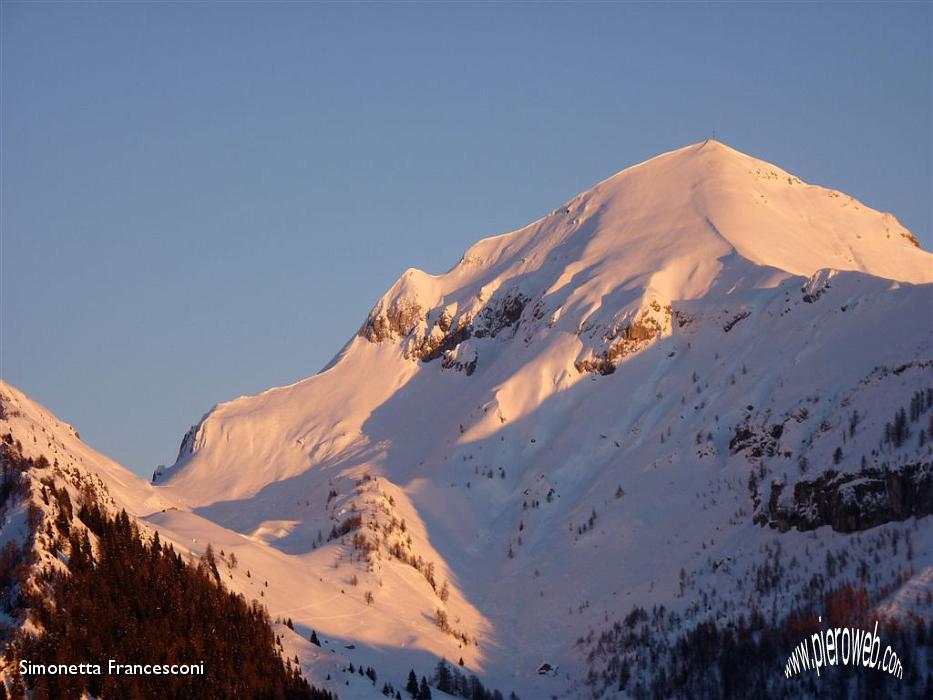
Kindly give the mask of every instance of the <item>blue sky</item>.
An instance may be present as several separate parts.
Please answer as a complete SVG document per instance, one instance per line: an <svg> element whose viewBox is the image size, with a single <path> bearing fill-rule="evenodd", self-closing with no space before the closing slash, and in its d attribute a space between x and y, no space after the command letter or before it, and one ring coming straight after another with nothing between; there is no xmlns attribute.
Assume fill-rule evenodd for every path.
<svg viewBox="0 0 933 700"><path fill-rule="evenodd" d="M22 4L2 3L2 154L1 356L2 375L77 427L86 441L143 475L172 460L183 432L216 402L298 380L318 370L358 328L373 303L406 267L446 271L476 239L520 227L617 170L664 151L704 139L714 128L722 141L811 181L846 191L874 207L893 212L930 248L933 241L931 4L463 4Z"/></svg>

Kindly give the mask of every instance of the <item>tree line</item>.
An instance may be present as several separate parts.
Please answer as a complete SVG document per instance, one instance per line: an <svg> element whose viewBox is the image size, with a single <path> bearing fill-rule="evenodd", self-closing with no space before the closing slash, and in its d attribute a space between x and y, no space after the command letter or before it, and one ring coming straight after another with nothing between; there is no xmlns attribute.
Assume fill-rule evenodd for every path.
<svg viewBox="0 0 933 700"><path fill-rule="evenodd" d="M42 480L41 496L58 517L45 519L44 535L52 535L52 548L68 563L63 567L16 567L17 581L12 583L9 561L0 584L7 594L16 589L20 610L27 610L37 634L20 629L5 649L6 661L16 667L20 658L36 664L98 663L106 673L108 658L123 663L158 664L204 664L204 675L64 675L14 676L13 697L23 697L28 689L34 699L94 697L109 698L232 698L282 700L337 700L331 692L312 687L290 660L282 661L281 647L263 607L223 588L215 579L208 561L189 562L156 535L148 542L124 510L112 517L89 493L82 496L81 506L75 510L67 491L49 478ZM35 464L22 458L14 443L3 440L0 492L8 506L11 497L28 493L21 485ZM42 517L31 518L34 538L38 534ZM0 684L0 697L7 696L6 688ZM38 503L26 506L38 510Z"/></svg>

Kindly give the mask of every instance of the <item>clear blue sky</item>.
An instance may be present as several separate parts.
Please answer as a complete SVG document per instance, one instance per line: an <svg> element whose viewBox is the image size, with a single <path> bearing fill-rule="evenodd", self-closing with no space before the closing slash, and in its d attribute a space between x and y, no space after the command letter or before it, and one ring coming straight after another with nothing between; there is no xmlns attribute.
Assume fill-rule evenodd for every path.
<svg viewBox="0 0 933 700"><path fill-rule="evenodd" d="M216 402L304 378L318 370L358 328L374 301L409 265L440 273L476 239L522 226L615 171L653 155L716 135L740 150L776 163L807 180L838 188L897 216L931 248L931 122L931 4L648 5L514 4L20 4L2 3L2 375L77 427L86 441L141 474L173 459L183 432Z"/></svg>

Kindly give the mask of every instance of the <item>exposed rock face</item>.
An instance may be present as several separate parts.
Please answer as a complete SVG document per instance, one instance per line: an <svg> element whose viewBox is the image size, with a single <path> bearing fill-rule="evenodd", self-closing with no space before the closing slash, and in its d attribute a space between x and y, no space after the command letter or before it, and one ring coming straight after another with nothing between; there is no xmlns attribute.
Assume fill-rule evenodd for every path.
<svg viewBox="0 0 933 700"><path fill-rule="evenodd" d="M417 302L401 299L390 305L388 309L372 312L358 334L374 343L399 339L403 341L405 357L416 361L429 362L442 358L442 367L472 374L477 367L478 355L474 349L461 357L457 350L460 345L471 338L495 338L507 329L518 330L524 310L532 298L514 288L500 294L495 294L475 315L465 312L456 317L446 308L440 307L427 311Z"/></svg>
<svg viewBox="0 0 933 700"><path fill-rule="evenodd" d="M358 334L375 343L396 338L405 337L413 331L418 323L423 317L423 311L420 305L415 302L404 299L400 299L388 308L377 313L371 313Z"/></svg>
<svg viewBox="0 0 933 700"><path fill-rule="evenodd" d="M754 427L746 421L737 427L729 443L730 453L734 455L745 450L749 458L759 459L763 457L772 457L780 451L780 439L784 430L783 424L778 423L768 426Z"/></svg>
<svg viewBox="0 0 933 700"><path fill-rule="evenodd" d="M486 307L479 313L475 323L475 335L480 338L485 337L495 337L503 330L518 325L525 307L530 300L528 296L516 290L512 290L500 297L494 297Z"/></svg>
<svg viewBox="0 0 933 700"><path fill-rule="evenodd" d="M806 283L801 289L802 296L803 301L807 303L814 303L832 286L830 282L833 276L835 276L835 270L820 270L809 278Z"/></svg>
<svg viewBox="0 0 933 700"><path fill-rule="evenodd" d="M574 365L579 372L591 372L606 375L612 374L625 357L639 352L659 338L671 333L672 308L670 304L663 306L656 300L651 300L633 320L621 322L610 328L604 335L606 346L603 350L578 360Z"/></svg>
<svg viewBox="0 0 933 700"><path fill-rule="evenodd" d="M871 467L855 473L843 474L830 470L813 480L796 482L792 493L784 495L784 483L772 483L767 506L755 516L756 523L769 526L785 532L794 527L805 531L828 525L838 532L853 532L867 529L889 522L933 514L933 463L922 462L887 471Z"/></svg>
<svg viewBox="0 0 933 700"><path fill-rule="evenodd" d="M474 352L470 359L464 360L455 359L452 354L448 354L444 359L441 366L446 369L451 369L464 372L468 376L472 375L477 367L478 355Z"/></svg>
<svg viewBox="0 0 933 700"><path fill-rule="evenodd" d="M176 461L181 461L194 453L197 435L202 423L195 424L187 431L182 440L179 449L178 456ZM161 479L165 471L165 465L159 465L153 472L151 482L156 483Z"/></svg>
<svg viewBox="0 0 933 700"><path fill-rule="evenodd" d="M449 323L444 326L439 323L437 327L442 333L428 336L416 347L414 353L409 353L422 361L429 362L448 355L474 334L472 324L462 323L455 328L451 328Z"/></svg>
<svg viewBox="0 0 933 700"><path fill-rule="evenodd" d="M546 302L539 293L536 299L516 288L498 290L489 300L458 312L455 305L449 308L442 304L428 310L416 300L403 297L373 310L358 333L372 343L400 341L405 358L426 363L441 359L442 368L462 371L469 375L476 370L480 354L475 345L465 352L460 352L462 345L471 339L487 340L499 337L507 340L515 337L520 327L527 326L525 341L529 341L536 329L554 323L543 321L549 312ZM651 297L640 307L620 313L614 322L587 323L576 332L591 339L585 352L573 363L580 373L612 374L625 358L640 352L660 338L671 335L674 316L672 305ZM680 326L686 325L691 319L680 313L677 320Z"/></svg>
<svg viewBox="0 0 933 700"><path fill-rule="evenodd" d="M747 318L751 315L751 312L746 310L736 315L723 325L723 331L727 333L737 324L741 321Z"/></svg>

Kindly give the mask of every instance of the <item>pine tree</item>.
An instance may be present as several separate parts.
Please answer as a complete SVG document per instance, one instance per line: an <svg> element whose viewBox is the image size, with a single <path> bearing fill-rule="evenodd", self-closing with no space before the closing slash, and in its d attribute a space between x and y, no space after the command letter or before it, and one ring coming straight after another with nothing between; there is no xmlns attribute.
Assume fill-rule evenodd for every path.
<svg viewBox="0 0 933 700"><path fill-rule="evenodd" d="M216 557L212 546L209 542L202 558L209 571L216 581L220 582L220 575L216 563Z"/></svg>
<svg viewBox="0 0 933 700"><path fill-rule="evenodd" d="M425 677L423 675L422 677L418 691L418 700L431 700L432 697L430 688Z"/></svg>
<svg viewBox="0 0 933 700"><path fill-rule="evenodd" d="M309 638L309 642L319 647L322 646L315 630L312 630Z"/></svg>
<svg viewBox="0 0 933 700"><path fill-rule="evenodd" d="M417 676L412 668L409 673L405 689L413 698L417 698L419 690Z"/></svg>
<svg viewBox="0 0 933 700"><path fill-rule="evenodd" d="M905 409L901 408L895 415L895 422L893 428L893 437L895 447L899 448L909 436L909 430L907 424L907 417Z"/></svg>
<svg viewBox="0 0 933 700"><path fill-rule="evenodd" d="M446 693L451 693L451 678L450 669L448 668L445 660L442 660L437 663L435 674L436 686L439 691Z"/></svg>

